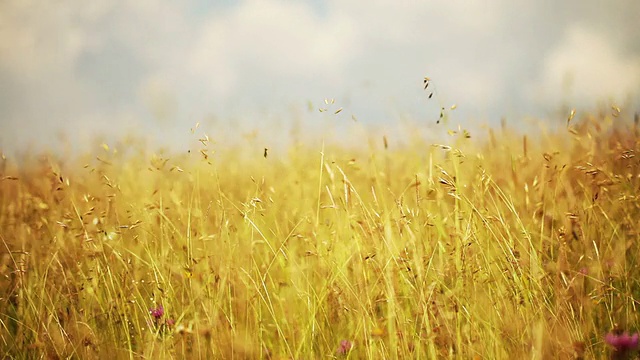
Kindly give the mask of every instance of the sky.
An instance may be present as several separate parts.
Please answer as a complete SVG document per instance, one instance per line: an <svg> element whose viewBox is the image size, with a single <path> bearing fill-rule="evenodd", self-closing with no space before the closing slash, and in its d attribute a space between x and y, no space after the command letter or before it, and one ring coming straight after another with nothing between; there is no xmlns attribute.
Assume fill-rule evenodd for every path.
<svg viewBox="0 0 640 360"><path fill-rule="evenodd" d="M288 121L319 122L330 113L337 120L375 126L407 119L435 126L441 107L457 106L449 115L458 122L479 121L497 125L503 116L515 123L528 116L553 119L556 110L566 107L584 110L614 103L638 111L640 89L640 3L636 0L601 1L597 0L539 1L394 1L318 0L296 1L272 0L220 1L118 0L67 1L8 0L0 2L0 149L7 151L54 144L64 133L68 141L88 141L96 134L110 138L131 131L180 146L198 121L215 135L217 127L230 133L243 127L279 127ZM431 78L429 90L423 90L423 77ZM326 105L323 99L334 99L335 103ZM428 93L435 90L434 98L428 100Z"/></svg>

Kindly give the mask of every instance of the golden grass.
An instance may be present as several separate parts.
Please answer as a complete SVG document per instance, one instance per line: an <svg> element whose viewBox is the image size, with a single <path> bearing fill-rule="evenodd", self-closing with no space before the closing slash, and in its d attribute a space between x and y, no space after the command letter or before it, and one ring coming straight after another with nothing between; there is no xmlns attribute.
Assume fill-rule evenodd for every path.
<svg viewBox="0 0 640 360"><path fill-rule="evenodd" d="M48 156L19 164L7 158L0 161L0 355L4 358L213 358L282 359L363 358L369 359L440 358L479 359L556 358L601 358L608 353L602 338L614 325L631 330L638 324L636 305L639 297L638 234L640 167L636 154L640 145L634 126L612 126L617 120L603 114L548 136L524 136L492 129L486 142L460 133L450 148L418 142L395 148L379 138L380 145L361 150L334 145L295 145L286 153L256 147L250 154L237 148L217 148L205 139L187 155L152 155L125 144L116 150L107 146L84 157L70 159ZM165 313L156 320L149 311L161 305ZM352 347L340 353L343 339Z"/></svg>

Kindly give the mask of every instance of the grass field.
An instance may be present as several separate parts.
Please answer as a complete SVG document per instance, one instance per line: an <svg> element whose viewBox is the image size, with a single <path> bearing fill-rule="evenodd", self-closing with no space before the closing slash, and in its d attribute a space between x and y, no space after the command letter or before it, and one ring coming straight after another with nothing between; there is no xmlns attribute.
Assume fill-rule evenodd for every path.
<svg viewBox="0 0 640 360"><path fill-rule="evenodd" d="M60 358L381 359L579 359L616 357L604 339L610 331L636 331L639 319L640 279L638 229L640 210L640 143L634 123L608 111L577 118L555 132L528 135L497 128L476 134L452 132L448 146L415 140L401 144L380 136L362 140L362 147L340 145L330 141L294 142L286 149L264 153L262 147L223 147L195 132L194 138L202 138L188 153L150 152L132 143L105 144L80 157L36 156L18 161L7 156L0 160L0 352L1 358Z"/></svg>

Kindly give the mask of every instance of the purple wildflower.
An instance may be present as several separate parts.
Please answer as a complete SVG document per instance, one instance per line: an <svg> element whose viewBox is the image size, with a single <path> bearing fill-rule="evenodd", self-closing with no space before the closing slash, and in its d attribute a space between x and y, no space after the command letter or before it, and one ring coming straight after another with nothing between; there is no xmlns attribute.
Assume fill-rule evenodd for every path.
<svg viewBox="0 0 640 360"><path fill-rule="evenodd" d="M155 318L157 320L161 318L164 314L164 310L162 306L163 305L161 305L156 308L154 309L155 308L150 309L150 313L154 319Z"/></svg>
<svg viewBox="0 0 640 360"><path fill-rule="evenodd" d="M348 340L342 340L336 352L338 356L339 355L345 355L349 353L353 347L353 343Z"/></svg>
<svg viewBox="0 0 640 360"><path fill-rule="evenodd" d="M614 348L611 359L625 359L629 358L631 352L638 348L639 340L639 334L635 332L632 336L627 332L622 333L610 332L605 337L605 342Z"/></svg>
<svg viewBox="0 0 640 360"><path fill-rule="evenodd" d="M605 337L605 341L610 345L616 349L616 351L627 351L635 349L638 347L639 338L639 334L637 333L630 335L626 332L617 335L613 333L608 333Z"/></svg>

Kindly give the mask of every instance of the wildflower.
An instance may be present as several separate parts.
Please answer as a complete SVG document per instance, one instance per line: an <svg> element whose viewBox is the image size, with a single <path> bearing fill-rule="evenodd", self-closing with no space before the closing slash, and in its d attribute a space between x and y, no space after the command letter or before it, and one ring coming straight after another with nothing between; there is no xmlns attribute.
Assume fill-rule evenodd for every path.
<svg viewBox="0 0 640 360"><path fill-rule="evenodd" d="M191 324L187 327L186 327L182 324L178 324L175 330L175 331L177 334L182 335L188 335L193 334L193 330Z"/></svg>
<svg viewBox="0 0 640 360"><path fill-rule="evenodd" d="M627 332L621 333L613 332L609 332L605 337L605 342L614 348L614 352L612 354L612 359L624 359L629 357L630 353L638 347L639 339L639 334L635 332L632 336Z"/></svg>
<svg viewBox="0 0 640 360"><path fill-rule="evenodd" d="M338 356L339 355L345 355L349 353L352 350L353 346L352 342L351 342L348 340L342 340L336 352Z"/></svg>
<svg viewBox="0 0 640 360"><path fill-rule="evenodd" d="M626 332L620 334L608 333L605 337L605 341L614 348L618 351L625 351L632 350L638 347L639 335L638 333L631 335Z"/></svg>
<svg viewBox="0 0 640 360"><path fill-rule="evenodd" d="M164 310L162 306L163 305L161 305L156 308L154 308L150 309L150 312L151 316L157 320L161 318L164 314Z"/></svg>
<svg viewBox="0 0 640 360"><path fill-rule="evenodd" d="M175 323L175 319L171 318L172 319L168 319L165 321L166 325L170 327L174 325Z"/></svg>

